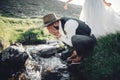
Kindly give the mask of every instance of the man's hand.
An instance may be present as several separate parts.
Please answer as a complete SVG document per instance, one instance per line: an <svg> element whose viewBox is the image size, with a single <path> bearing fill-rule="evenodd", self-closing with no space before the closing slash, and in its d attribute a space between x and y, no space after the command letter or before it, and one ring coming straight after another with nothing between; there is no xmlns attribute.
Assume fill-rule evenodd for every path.
<svg viewBox="0 0 120 80"><path fill-rule="evenodd" d="M61 36L58 30L52 26L50 26L48 27L47 28L49 32L50 33L56 37L58 40Z"/></svg>

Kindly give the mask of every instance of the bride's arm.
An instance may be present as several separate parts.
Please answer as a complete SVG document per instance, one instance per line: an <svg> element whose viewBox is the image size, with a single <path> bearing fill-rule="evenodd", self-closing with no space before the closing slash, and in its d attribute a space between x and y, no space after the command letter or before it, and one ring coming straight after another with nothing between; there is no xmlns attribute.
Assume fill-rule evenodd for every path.
<svg viewBox="0 0 120 80"><path fill-rule="evenodd" d="M104 4L109 7L113 4L106 2L106 0L103 0Z"/></svg>
<svg viewBox="0 0 120 80"><path fill-rule="evenodd" d="M64 8L65 10L69 8L66 6L70 3L69 2L73 1L71 0L69 0L64 4Z"/></svg>

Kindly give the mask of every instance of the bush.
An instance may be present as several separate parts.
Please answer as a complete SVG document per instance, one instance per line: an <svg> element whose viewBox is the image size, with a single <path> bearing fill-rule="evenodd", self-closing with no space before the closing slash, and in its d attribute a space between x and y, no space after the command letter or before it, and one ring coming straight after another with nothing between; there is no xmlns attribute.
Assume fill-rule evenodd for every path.
<svg viewBox="0 0 120 80"><path fill-rule="evenodd" d="M46 42L46 38L50 36L51 35L46 35L44 31L39 29L31 29L27 31L21 34L22 35L18 38L18 42L21 42L23 44L38 44L45 43Z"/></svg>
<svg viewBox="0 0 120 80"><path fill-rule="evenodd" d="M83 79L81 80L118 80L120 79L119 75L120 77L120 33L116 33L118 34L110 34L104 37L99 38L97 39L98 43L96 46L94 51L92 55L85 59L84 60L82 64L78 66L78 70L79 74L83 74L78 76L80 76L78 80L81 78Z"/></svg>

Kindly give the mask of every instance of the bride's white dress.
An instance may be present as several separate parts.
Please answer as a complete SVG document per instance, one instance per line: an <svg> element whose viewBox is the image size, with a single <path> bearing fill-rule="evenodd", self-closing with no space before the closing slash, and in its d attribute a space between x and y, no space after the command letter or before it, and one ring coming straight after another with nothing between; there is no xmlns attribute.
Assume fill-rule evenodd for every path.
<svg viewBox="0 0 120 80"><path fill-rule="evenodd" d="M111 33L115 33L116 31L120 31L120 16L117 15L112 9L113 8L109 8L107 9L104 4L102 0L85 0L82 10L80 17L80 20L82 20L86 22L91 28L92 29L92 33L97 37L105 35Z"/></svg>

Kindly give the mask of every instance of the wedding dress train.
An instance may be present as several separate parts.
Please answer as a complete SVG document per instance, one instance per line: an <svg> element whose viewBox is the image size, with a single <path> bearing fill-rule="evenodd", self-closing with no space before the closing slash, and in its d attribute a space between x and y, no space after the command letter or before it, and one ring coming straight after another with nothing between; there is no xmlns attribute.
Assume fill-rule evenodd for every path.
<svg viewBox="0 0 120 80"><path fill-rule="evenodd" d="M113 11L111 7L110 7L107 9L102 0L85 0L82 10L80 17L80 20L82 20L86 22L91 28L92 29L92 33L97 37L105 35L110 33L114 33L118 31L120 31L120 16L115 13L114 10Z"/></svg>

